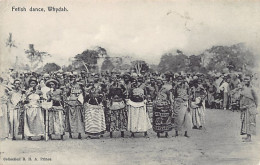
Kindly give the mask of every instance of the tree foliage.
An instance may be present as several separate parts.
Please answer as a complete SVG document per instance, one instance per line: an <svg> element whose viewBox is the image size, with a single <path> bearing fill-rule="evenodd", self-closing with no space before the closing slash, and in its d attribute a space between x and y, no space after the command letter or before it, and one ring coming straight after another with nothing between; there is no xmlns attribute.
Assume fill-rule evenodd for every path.
<svg viewBox="0 0 260 165"><path fill-rule="evenodd" d="M251 67L255 66L255 57L253 53L248 49L244 46L246 45L239 43L241 44L238 44L230 46L213 46L211 49L207 50L208 52L213 53L213 56L210 61L207 67L208 70L211 70L222 71L224 67L225 68L231 69L235 71L243 71L248 68Z"/></svg>
<svg viewBox="0 0 260 165"><path fill-rule="evenodd" d="M110 59L110 58L107 57L107 59L106 57L101 67L102 72L103 71L107 71L111 72L115 67Z"/></svg>
<svg viewBox="0 0 260 165"><path fill-rule="evenodd" d="M61 69L61 67L55 63L48 63L44 65L43 70L45 72L53 72L57 71Z"/></svg>
<svg viewBox="0 0 260 165"><path fill-rule="evenodd" d="M74 70L74 69L73 65L67 65L69 66L65 66L61 69L65 72L70 72Z"/></svg>
<svg viewBox="0 0 260 165"><path fill-rule="evenodd" d="M181 54L179 53L176 55L175 55L171 53L167 53L163 55L162 56L160 62L158 66L158 70L161 72L168 72L166 71L172 72L185 71L187 66L188 56L187 56L182 53Z"/></svg>
<svg viewBox="0 0 260 165"><path fill-rule="evenodd" d="M88 49L84 51L80 54L77 54L74 58L75 60L73 62L73 67L78 70L96 70L97 68L98 58L100 58L107 57L107 53L106 49L105 49L101 47L96 47L96 48L92 50Z"/></svg>
<svg viewBox="0 0 260 165"><path fill-rule="evenodd" d="M177 50L176 53L167 53L162 55L160 62L157 69L161 72L165 72L169 71L174 72L184 71L189 72L202 72L204 73L208 71L212 71L223 72L223 68L225 70L244 71L249 70L256 65L255 61L255 55L242 43L230 46L214 46L211 48L206 50L198 55L194 55L188 56L184 54L181 50Z"/></svg>
<svg viewBox="0 0 260 165"><path fill-rule="evenodd" d="M189 56L189 64L187 70L187 71L192 72L200 72L201 70L201 57L197 55L193 55Z"/></svg>
<svg viewBox="0 0 260 165"><path fill-rule="evenodd" d="M43 64L43 61L44 57L48 56L52 56L50 54L46 52L42 52L34 49L34 45L33 44L29 44L29 49L27 50L25 50L25 52L27 55L27 57L30 61L31 65L30 69L33 70L35 70L39 65L39 63Z"/></svg>
<svg viewBox="0 0 260 165"><path fill-rule="evenodd" d="M141 60L136 60L132 62L132 69L135 70L136 73L139 74L146 72L149 70L149 66L148 65L145 61Z"/></svg>

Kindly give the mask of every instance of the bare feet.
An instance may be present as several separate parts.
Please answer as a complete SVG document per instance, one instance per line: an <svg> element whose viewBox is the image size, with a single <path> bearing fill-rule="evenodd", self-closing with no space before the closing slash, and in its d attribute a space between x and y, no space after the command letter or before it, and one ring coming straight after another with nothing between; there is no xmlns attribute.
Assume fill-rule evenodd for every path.
<svg viewBox="0 0 260 165"><path fill-rule="evenodd" d="M242 141L244 142L251 142L251 138L247 138Z"/></svg>
<svg viewBox="0 0 260 165"><path fill-rule="evenodd" d="M124 131L121 131L121 137L125 138L124 137Z"/></svg>
<svg viewBox="0 0 260 165"><path fill-rule="evenodd" d="M186 130L184 136L188 138L190 137L187 132Z"/></svg>

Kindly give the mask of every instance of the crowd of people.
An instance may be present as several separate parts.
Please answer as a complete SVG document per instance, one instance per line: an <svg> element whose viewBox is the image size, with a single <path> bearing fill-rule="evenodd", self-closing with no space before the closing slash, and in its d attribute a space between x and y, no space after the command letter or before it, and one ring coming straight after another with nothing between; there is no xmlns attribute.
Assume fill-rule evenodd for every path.
<svg viewBox="0 0 260 165"><path fill-rule="evenodd" d="M205 108L210 109L237 110L241 111L241 135L246 134L244 141L251 141L251 135L255 134L255 130L257 107L257 98L255 93L251 86L250 81L254 79L253 75L231 74L209 74L165 73L152 73L148 72L141 75L134 73L104 73L100 74L83 72L56 72L40 74L34 72L30 73L13 73L1 77L0 116L0 136L2 139L7 138L17 139L19 137L30 140L35 137L41 137L41 139L51 139L55 136L59 136L61 140L67 131L71 139L76 135L80 140L83 134L87 134L91 138L101 138L105 132L109 132L112 139L113 133L117 131L121 133L121 137L125 136L125 131L131 132L131 137L134 137L136 133L143 133L146 137L148 129L153 129L159 137L163 136L168 137L168 131L175 130L175 136L178 136L181 131L185 137L190 137L190 129L202 130L205 125Z"/></svg>

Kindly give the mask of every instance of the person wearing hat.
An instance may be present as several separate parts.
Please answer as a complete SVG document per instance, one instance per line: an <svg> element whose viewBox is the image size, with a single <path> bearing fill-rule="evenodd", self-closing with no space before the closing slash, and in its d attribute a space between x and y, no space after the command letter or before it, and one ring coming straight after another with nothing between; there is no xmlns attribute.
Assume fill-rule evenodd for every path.
<svg viewBox="0 0 260 165"><path fill-rule="evenodd" d="M183 131L185 132L184 136L186 137L190 137L189 136L188 132L190 131L192 126L191 119L191 114L189 110L189 104L188 106L189 100L189 88L188 84L184 82L182 76L179 76L178 75L176 84L173 90L174 99L174 103L172 117L173 124L175 131L175 136L177 136L179 135L179 131Z"/></svg>
<svg viewBox="0 0 260 165"><path fill-rule="evenodd" d="M24 92L26 92L21 89L21 82L19 79L15 79L13 84L14 86L13 90L9 93L10 97L10 101L8 105L9 109L9 113L11 129L11 133L13 140L16 140L16 136L17 138L21 134L23 139L23 125L24 117L23 119L24 114L23 105Z"/></svg>
<svg viewBox="0 0 260 165"><path fill-rule="evenodd" d="M60 83L56 80L54 79L50 79L46 81L46 86L50 88L46 95L47 95L47 102L52 102L52 107L49 109L48 110L49 125L48 126L48 135L50 139L52 139L52 135L58 135L63 141L63 135L65 134L64 127L64 118L63 97L62 92L59 88L58 90L57 87L59 84Z"/></svg>
<svg viewBox="0 0 260 165"><path fill-rule="evenodd" d="M40 103L42 99L42 92L36 88L36 87L38 83L36 77L31 76L28 82L29 86L25 94L26 98L24 104L25 102L24 109L25 107L24 118L24 134L27 138L28 136L28 140L32 140L32 137L36 137L40 136L42 141L45 132L44 117L44 112L41 107Z"/></svg>
<svg viewBox="0 0 260 165"><path fill-rule="evenodd" d="M258 103L258 99L256 93L250 85L250 78L249 76L245 76L243 80L244 86L242 89L240 96L240 101L241 119L241 123L242 121L241 128L241 135L247 135L246 137L242 138L244 142L250 142L251 140L251 135L256 135L256 119Z"/></svg>

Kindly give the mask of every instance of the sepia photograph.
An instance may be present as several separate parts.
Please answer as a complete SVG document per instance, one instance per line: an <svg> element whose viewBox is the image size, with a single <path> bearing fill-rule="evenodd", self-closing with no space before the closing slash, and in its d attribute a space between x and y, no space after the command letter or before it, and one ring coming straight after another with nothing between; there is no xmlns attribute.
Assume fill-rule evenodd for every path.
<svg viewBox="0 0 260 165"><path fill-rule="evenodd" d="M259 77L260 71L260 0L117 0L0 0L0 165L175 165L260 165L260 110L258 106L260 89Z"/></svg>

